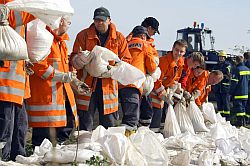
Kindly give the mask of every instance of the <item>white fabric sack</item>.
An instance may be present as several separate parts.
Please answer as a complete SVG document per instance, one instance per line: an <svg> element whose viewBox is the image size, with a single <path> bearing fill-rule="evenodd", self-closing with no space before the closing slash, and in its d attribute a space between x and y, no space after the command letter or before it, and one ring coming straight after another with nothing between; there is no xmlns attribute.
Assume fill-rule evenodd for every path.
<svg viewBox="0 0 250 166"><path fill-rule="evenodd" d="M193 126L191 121L189 117L187 111L186 113L186 108L180 101L179 104L178 102L174 108L177 120L180 127L181 132L183 133L187 131L188 131L193 134L195 134Z"/></svg>
<svg viewBox="0 0 250 166"><path fill-rule="evenodd" d="M158 140L157 135L157 134L152 131L147 127L142 127L138 128L137 132L129 137L131 141L135 148L139 151L147 162L148 166L167 166L169 161L169 159L167 151L162 145L160 141Z"/></svg>
<svg viewBox="0 0 250 166"><path fill-rule="evenodd" d="M191 157L190 152L189 150L186 150L182 151L176 155L173 159L171 163L174 165L181 166L188 166L190 163Z"/></svg>
<svg viewBox="0 0 250 166"><path fill-rule="evenodd" d="M95 77L102 78L103 73L105 73L109 72L108 65L109 67L109 61L119 62L121 61L117 55L115 53L108 49L103 47L99 46L96 45L90 53L93 57L90 62L89 64L85 65L85 67L84 67L91 76Z"/></svg>
<svg viewBox="0 0 250 166"><path fill-rule="evenodd" d="M164 137L167 138L165 137L175 136L182 133L181 132L181 131L178 123L176 117L174 110L172 105L169 105L168 108L165 121L163 132ZM163 111L165 111L164 109Z"/></svg>
<svg viewBox="0 0 250 166"><path fill-rule="evenodd" d="M147 74L146 77L146 79L143 85L143 94L144 96L148 96L153 89L154 87L154 81L152 77L152 76Z"/></svg>
<svg viewBox="0 0 250 166"><path fill-rule="evenodd" d="M45 59L50 53L53 40L54 37L53 36L47 29L46 31L46 25L41 20L37 19L27 24L27 38L26 36L27 42L28 52L31 62L39 62Z"/></svg>
<svg viewBox="0 0 250 166"><path fill-rule="evenodd" d="M195 101L191 101L187 109L188 114L190 118L190 119L192 122L194 129L195 132L205 132L209 131L205 125L203 116L199 108L196 104Z"/></svg>
<svg viewBox="0 0 250 166"><path fill-rule="evenodd" d="M133 84L134 85L138 88L142 87L142 85L146 78L145 77L144 73L135 67L126 62L122 61L121 60L119 67L114 70L111 76L112 79L116 80L123 85Z"/></svg>
<svg viewBox="0 0 250 166"><path fill-rule="evenodd" d="M18 11L24 11L30 13L44 21L45 23L55 29L59 27L59 21L57 20L60 20L61 16L66 15L72 16L74 12L74 9L71 7L70 2L69 0L52 0L54 1L48 0L16 0L6 4L10 9Z"/></svg>
<svg viewBox="0 0 250 166"><path fill-rule="evenodd" d="M155 71L153 71L155 72L151 74L152 77L154 82L155 82L159 79L161 75L161 71L159 67L157 67Z"/></svg>
<svg viewBox="0 0 250 166"><path fill-rule="evenodd" d="M12 28L8 25L8 21L9 9L4 5L0 4L0 23L1 21L0 28L0 60L24 60L28 59L27 45L26 44L25 40Z"/></svg>
<svg viewBox="0 0 250 166"><path fill-rule="evenodd" d="M217 123L217 119L215 110L213 104L209 102L205 103L203 103L202 108L202 113L205 120L210 121L213 125L213 123Z"/></svg>

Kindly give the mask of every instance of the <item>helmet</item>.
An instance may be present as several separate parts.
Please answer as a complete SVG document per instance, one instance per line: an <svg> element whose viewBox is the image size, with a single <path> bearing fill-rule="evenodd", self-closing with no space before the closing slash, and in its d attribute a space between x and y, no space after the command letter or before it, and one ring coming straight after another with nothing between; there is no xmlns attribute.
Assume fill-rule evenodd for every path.
<svg viewBox="0 0 250 166"><path fill-rule="evenodd" d="M227 57L227 53L223 50L219 52L218 56L225 57Z"/></svg>

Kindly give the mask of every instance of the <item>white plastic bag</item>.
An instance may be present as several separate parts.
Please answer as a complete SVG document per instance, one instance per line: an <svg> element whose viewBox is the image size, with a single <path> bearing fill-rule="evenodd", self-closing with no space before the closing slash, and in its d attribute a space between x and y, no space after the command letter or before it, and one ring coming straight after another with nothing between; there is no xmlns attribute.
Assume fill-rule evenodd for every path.
<svg viewBox="0 0 250 166"><path fill-rule="evenodd" d="M167 166L169 161L167 150L163 147L161 143L158 139L156 134L147 127L141 127L139 128L138 128L137 132L129 137L131 141L135 148L139 151L147 162L148 166Z"/></svg>
<svg viewBox="0 0 250 166"><path fill-rule="evenodd" d="M153 89L154 85L154 81L152 77L153 76L151 76L147 74L146 77L146 79L143 85L143 94L144 96L148 96Z"/></svg>
<svg viewBox="0 0 250 166"><path fill-rule="evenodd" d="M172 105L169 105L168 108L165 121L163 132L164 137L177 136L175 135L181 134L181 131L178 123L176 117L174 110ZM165 111L164 109L163 111Z"/></svg>
<svg viewBox="0 0 250 166"><path fill-rule="evenodd" d="M194 129L195 132L205 132L209 131L205 125L203 116L199 108L196 104L195 101L191 101L187 109L188 114L190 118L190 119L192 122Z"/></svg>
<svg viewBox="0 0 250 166"><path fill-rule="evenodd" d="M212 103L208 102L207 103L203 103L202 108L202 112L204 119L211 122L212 123L216 123L217 121L216 113L214 107Z"/></svg>
<svg viewBox="0 0 250 166"><path fill-rule="evenodd" d="M37 19L27 24L27 44L29 57L32 63L33 62L39 62L46 58L50 53L51 48L54 36L53 38L53 36L50 32L46 30L46 26L41 20Z"/></svg>
<svg viewBox="0 0 250 166"><path fill-rule="evenodd" d="M93 57L90 62L84 67L91 76L96 77L102 78L103 73L107 73L109 71L108 67L109 65L109 61L118 62L120 62L121 61L117 55L113 52L110 50L109 50L106 48L99 46L96 45L90 53Z"/></svg>
<svg viewBox="0 0 250 166"><path fill-rule="evenodd" d="M75 10L71 7L70 2L69 0L52 0L54 1L48 0L16 0L6 4L10 9L20 11L25 11L32 14L38 18L39 18L54 29L58 28L59 26L59 21L62 15L73 15L74 11Z"/></svg>
<svg viewBox="0 0 250 166"><path fill-rule="evenodd" d="M176 115L177 120L180 127L181 132L183 133L187 131L188 131L193 134L195 134L193 126L191 121L189 117L187 111L186 113L186 108L180 101L179 104L178 102L174 108Z"/></svg>
<svg viewBox="0 0 250 166"><path fill-rule="evenodd" d="M155 82L159 79L161 75L161 71L159 67L157 67L155 71L153 71L155 72L151 74L152 77L154 82Z"/></svg>
<svg viewBox="0 0 250 166"><path fill-rule="evenodd" d="M0 28L0 60L24 60L28 59L27 45L26 44L25 40L12 28L8 25L8 20L9 9L5 6L0 4L0 14L1 12L0 19L0 23L1 21Z"/></svg>

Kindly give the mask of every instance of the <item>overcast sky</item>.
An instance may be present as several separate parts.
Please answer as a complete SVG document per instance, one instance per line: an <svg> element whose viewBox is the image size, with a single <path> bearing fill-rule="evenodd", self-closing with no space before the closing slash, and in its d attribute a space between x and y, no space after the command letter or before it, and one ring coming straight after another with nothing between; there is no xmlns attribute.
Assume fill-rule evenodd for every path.
<svg viewBox="0 0 250 166"><path fill-rule="evenodd" d="M116 24L118 31L122 32L126 36L132 30L134 26L139 25L146 17L151 16L155 17L160 23L159 29L161 34L157 34L154 36L157 49L170 50L174 41L176 40L176 30L181 28L192 27L194 20L198 23L204 22L206 27L212 30L215 38L215 49L220 50L224 49L230 52L229 48L233 48L236 45L245 46L250 48L250 33L246 33L250 28L250 0L178 0L174 1L164 0L70 0L71 4L75 11L75 13L72 19L72 25L68 32L71 39L69 43L69 50L72 49L75 37L80 30L88 27L93 21L93 13L95 9L102 6L107 8L110 11L112 22Z"/></svg>

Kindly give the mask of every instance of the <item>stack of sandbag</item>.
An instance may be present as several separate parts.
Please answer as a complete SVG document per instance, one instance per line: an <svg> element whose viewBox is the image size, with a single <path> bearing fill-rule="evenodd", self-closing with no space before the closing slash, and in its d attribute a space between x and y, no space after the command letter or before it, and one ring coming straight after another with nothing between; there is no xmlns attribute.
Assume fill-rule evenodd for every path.
<svg viewBox="0 0 250 166"><path fill-rule="evenodd" d="M69 16L73 15L74 11L74 10L71 6L69 0L21 0L16 0L6 4L10 9L18 11L24 11L32 14L43 21L44 22L49 26L54 29L58 28L59 26L60 20L63 15L69 15Z"/></svg>
<svg viewBox="0 0 250 166"><path fill-rule="evenodd" d="M40 19L37 19L27 24L27 32L26 36L29 59L32 61L30 62L36 63L41 61L45 59L50 53L51 47L53 40L54 37L53 36L46 28L46 24L41 21Z"/></svg>
<svg viewBox="0 0 250 166"><path fill-rule="evenodd" d="M111 78L115 80L116 80L123 85L133 84L137 87L140 88L145 80L145 78L144 73L135 67L125 62L121 61L117 55L109 49L99 46L96 45L93 49L89 54L90 58L91 59L89 63L85 65L84 70L86 70L91 76L101 78ZM86 51L85 54L87 54Z"/></svg>
<svg viewBox="0 0 250 166"><path fill-rule="evenodd" d="M28 55L26 42L25 41L14 29L9 26L8 18L9 12L9 8L4 5L0 5L0 50L0 60L24 60L28 59Z"/></svg>

